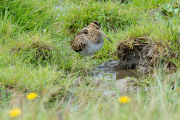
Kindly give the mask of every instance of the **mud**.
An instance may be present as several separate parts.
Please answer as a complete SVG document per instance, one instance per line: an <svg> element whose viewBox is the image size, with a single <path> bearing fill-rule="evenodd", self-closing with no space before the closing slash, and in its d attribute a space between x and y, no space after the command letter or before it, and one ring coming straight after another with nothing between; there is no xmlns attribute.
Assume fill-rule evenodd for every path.
<svg viewBox="0 0 180 120"><path fill-rule="evenodd" d="M91 89L95 89L96 92L101 92L103 96L116 96L116 94L127 95L125 94L130 94L131 92L135 92L141 90L141 89L136 83L140 77L137 73L136 69L120 69L116 66L119 65L120 60L110 60L96 67L96 68L94 71L94 75L85 77L81 77L76 79L72 82L73 89L71 90L73 93L77 91L75 90L80 90L79 87L79 86L83 86L85 85L89 86L86 88Z"/></svg>
<svg viewBox="0 0 180 120"><path fill-rule="evenodd" d="M100 71L100 74L97 74L96 77L98 78L102 78L117 80L122 79L126 77L133 77L138 78L141 76L137 73L136 69L123 69L118 67L119 63L120 65L120 60L111 60L109 61L108 61L102 64L97 67L96 66L96 70Z"/></svg>
<svg viewBox="0 0 180 120"><path fill-rule="evenodd" d="M165 47L163 47L163 45L159 43L155 43L149 42L150 43L146 42L149 41L148 38L144 37L141 37L134 39L133 42L123 42L119 43L117 51L118 56L119 60L115 67L116 68L129 69L136 68L139 73L143 73L146 74L152 72L153 68L160 64L161 62L163 66L163 70L166 72L174 71L176 68L176 67L174 63L170 61L170 58L177 58L178 56L179 55L172 52L171 51L171 50Z"/></svg>
<svg viewBox="0 0 180 120"><path fill-rule="evenodd" d="M80 89L79 86L84 86L84 83L89 83L87 82L91 83L86 87L85 88L90 90L94 90L94 92L98 92L102 94L104 96L116 96L117 94L120 95L124 95L131 94L133 92L142 91L142 88L135 83L139 80L136 78L132 77L128 77L116 80L117 79L110 79L106 77L102 77L97 76L96 78L94 77L82 79L83 78L76 79L73 84L73 88L69 89L72 93L74 93L78 91L82 91L85 89ZM145 91L144 88L143 90Z"/></svg>

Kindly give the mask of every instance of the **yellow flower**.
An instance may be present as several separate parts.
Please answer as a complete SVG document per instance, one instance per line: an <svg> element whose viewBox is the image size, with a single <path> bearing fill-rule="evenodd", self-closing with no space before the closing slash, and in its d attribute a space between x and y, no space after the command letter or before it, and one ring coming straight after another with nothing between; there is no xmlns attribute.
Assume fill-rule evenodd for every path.
<svg viewBox="0 0 180 120"><path fill-rule="evenodd" d="M126 103L130 102L130 97L126 96L122 96L118 99L119 103Z"/></svg>
<svg viewBox="0 0 180 120"><path fill-rule="evenodd" d="M10 109L9 115L13 118L20 115L21 114L21 110L19 108L15 108L11 110Z"/></svg>
<svg viewBox="0 0 180 120"><path fill-rule="evenodd" d="M31 93L27 95L27 99L32 100L37 97L37 93Z"/></svg>

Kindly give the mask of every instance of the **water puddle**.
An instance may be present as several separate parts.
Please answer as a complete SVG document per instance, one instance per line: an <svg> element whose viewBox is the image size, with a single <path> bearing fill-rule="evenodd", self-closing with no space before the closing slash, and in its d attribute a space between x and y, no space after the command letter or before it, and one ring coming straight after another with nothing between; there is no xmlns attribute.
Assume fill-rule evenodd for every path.
<svg viewBox="0 0 180 120"><path fill-rule="evenodd" d="M136 73L135 69L118 69L114 70L106 71L101 71L100 74L96 75L97 78L101 78L111 80L117 80L122 79L128 77L140 78L139 77L137 73Z"/></svg>
<svg viewBox="0 0 180 120"><path fill-rule="evenodd" d="M128 77L140 78L139 77L139 76L136 70L137 69L121 69L116 67L116 64L120 61L115 61L115 60L108 62L104 63L97 67L96 66L96 70L100 73L95 75L97 76L94 77L99 78L110 80L117 80L122 79Z"/></svg>

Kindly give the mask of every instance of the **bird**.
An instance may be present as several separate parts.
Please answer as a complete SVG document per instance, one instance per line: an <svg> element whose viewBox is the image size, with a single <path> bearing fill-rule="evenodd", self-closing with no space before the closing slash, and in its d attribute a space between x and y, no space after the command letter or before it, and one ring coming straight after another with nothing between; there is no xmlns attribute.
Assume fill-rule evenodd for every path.
<svg viewBox="0 0 180 120"><path fill-rule="evenodd" d="M89 56L93 55L97 52L102 48L104 42L103 38L103 34L110 42L112 42L110 38L109 38L101 31L100 27L100 23L96 21L94 21L90 23L89 26L85 27L79 32L76 34L74 38L71 42L71 46L74 51L79 53L80 55L85 56Z"/></svg>

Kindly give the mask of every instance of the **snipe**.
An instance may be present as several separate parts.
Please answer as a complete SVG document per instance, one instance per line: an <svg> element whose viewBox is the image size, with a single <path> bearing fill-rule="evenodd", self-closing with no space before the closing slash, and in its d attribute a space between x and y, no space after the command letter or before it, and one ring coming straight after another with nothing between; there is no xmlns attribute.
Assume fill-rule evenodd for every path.
<svg viewBox="0 0 180 120"><path fill-rule="evenodd" d="M111 39L108 38L100 29L100 24L96 21L94 21L90 23L90 25L84 28L78 33L77 34L74 38L74 39L71 43L71 45L74 51L79 53L80 55L85 56L89 56L94 54L102 48L104 42L103 38L102 34L103 35L111 42L112 42Z"/></svg>

